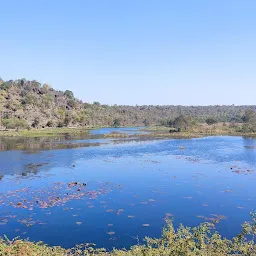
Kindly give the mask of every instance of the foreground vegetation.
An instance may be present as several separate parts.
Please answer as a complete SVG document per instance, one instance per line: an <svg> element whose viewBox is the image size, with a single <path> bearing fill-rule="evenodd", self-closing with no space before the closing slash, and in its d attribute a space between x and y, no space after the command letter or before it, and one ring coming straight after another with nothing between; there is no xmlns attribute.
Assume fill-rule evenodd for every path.
<svg viewBox="0 0 256 256"><path fill-rule="evenodd" d="M251 213L253 222L246 222L242 225L242 229L240 234L230 240L223 237L215 230L214 224L219 221L217 219L210 223L204 223L197 227L193 228L181 226L175 230L171 221L167 220L167 225L163 230L161 238L145 238L145 244L141 245L136 245L127 250L118 250L108 251L104 249L95 249L89 245L81 245L71 249L64 249L60 247L51 247L39 242L37 243L16 239L11 241L6 238L0 240L0 255L39 256L62 256L66 255L73 256L78 256L85 255L89 256L93 255L118 256L178 256L182 255L187 256L193 256L197 255L202 256L214 256L237 255L246 255L251 256L256 255L255 234L256 236L256 217L255 213Z"/></svg>

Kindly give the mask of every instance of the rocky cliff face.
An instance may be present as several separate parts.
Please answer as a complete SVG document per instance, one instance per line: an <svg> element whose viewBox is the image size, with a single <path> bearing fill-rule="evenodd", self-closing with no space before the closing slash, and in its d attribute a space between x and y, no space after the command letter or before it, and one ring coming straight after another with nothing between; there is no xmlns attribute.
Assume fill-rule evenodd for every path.
<svg viewBox="0 0 256 256"><path fill-rule="evenodd" d="M84 103L74 98L72 92L67 91L65 92L57 91L46 84L42 85L36 81L17 80L15 81L0 81L0 110L2 114L2 117L9 118L15 118L25 120L29 126L59 126L80 125L85 125L85 120L81 120L84 113Z"/></svg>

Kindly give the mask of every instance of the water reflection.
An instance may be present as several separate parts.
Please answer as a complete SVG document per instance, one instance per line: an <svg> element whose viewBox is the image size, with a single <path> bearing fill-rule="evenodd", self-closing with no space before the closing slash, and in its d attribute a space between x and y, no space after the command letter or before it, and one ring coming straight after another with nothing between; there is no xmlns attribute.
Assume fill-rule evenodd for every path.
<svg viewBox="0 0 256 256"><path fill-rule="evenodd" d="M256 164L256 139L252 137L243 137L243 139L244 151L247 158L250 159L250 162L253 162L251 163Z"/></svg>
<svg viewBox="0 0 256 256"><path fill-rule="evenodd" d="M190 226L197 225L202 221L216 219L221 222L216 227L221 234L230 237L240 231L240 224L250 219L249 212L256 208L256 198L254 194L256 174L256 153L254 147L256 141L247 138L222 136L224 137L208 137L197 139L132 139L112 139L102 140L101 138L64 140L51 141L48 137L45 141L40 140L35 143L51 143L62 144L67 142L71 144L88 143L88 146L47 150L37 149L31 152L27 150L12 150L0 152L0 215L1 235L5 234L10 238L18 236L38 241L42 240L49 244L70 247L78 243L89 242L94 242L100 247L128 247L138 242L133 237L138 237L140 241L146 236L160 236L164 223L164 218L173 216L176 224L183 223Z"/></svg>
<svg viewBox="0 0 256 256"><path fill-rule="evenodd" d="M101 135L115 133L119 133L131 135L138 134L149 134L150 132L145 131L141 130L146 127L119 127L113 128L108 127L110 128L103 128L95 129L90 131L90 134L97 135Z"/></svg>

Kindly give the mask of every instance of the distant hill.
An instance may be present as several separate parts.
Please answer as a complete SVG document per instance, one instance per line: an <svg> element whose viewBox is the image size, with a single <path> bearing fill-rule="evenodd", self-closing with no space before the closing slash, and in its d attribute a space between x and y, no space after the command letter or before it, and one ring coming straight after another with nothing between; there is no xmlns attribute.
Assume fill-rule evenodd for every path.
<svg viewBox="0 0 256 256"><path fill-rule="evenodd" d="M24 79L5 81L0 78L0 119L5 122L12 120L22 120L23 124L32 127L60 127L69 126L73 127L80 126L131 126L154 125L165 124L180 115L185 115L193 117L196 121L203 122L208 118L214 118L220 122L242 122L246 109L256 110L256 106L169 106L121 106L115 105L113 106L105 105L95 102L93 104L85 103L75 98L72 92L68 90L64 92L55 90L47 84L41 84L35 80L31 81Z"/></svg>

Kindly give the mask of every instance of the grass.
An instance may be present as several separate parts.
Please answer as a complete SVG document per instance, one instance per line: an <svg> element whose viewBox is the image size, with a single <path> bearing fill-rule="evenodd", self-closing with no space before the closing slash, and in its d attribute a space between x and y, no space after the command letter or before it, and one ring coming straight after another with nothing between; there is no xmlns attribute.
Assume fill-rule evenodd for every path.
<svg viewBox="0 0 256 256"><path fill-rule="evenodd" d="M166 126L158 126L148 127L144 129L143 130L151 132L149 136L155 136L177 138L194 138L208 136L224 135L235 136L248 136L255 137L256 133L254 132L241 132L241 128L242 128L241 124L226 124L220 123L214 125L198 124L191 127L188 131L178 132L174 132L172 133L170 132L171 128Z"/></svg>
<svg viewBox="0 0 256 256"><path fill-rule="evenodd" d="M90 256L94 255L107 256L197 256L215 256L238 255L246 255L251 256L256 255L255 234L256 236L256 218L254 213L251 213L253 222L246 222L242 225L242 229L240 234L230 240L223 237L215 230L214 224L218 222L218 219L211 223L204 223L197 227L192 228L181 225L176 231L173 226L172 221L168 220L160 238L145 238L145 243L142 245L136 245L127 250L124 249L120 250L113 249L111 252L104 249L95 249L91 246L87 244L77 246L71 249L65 249L58 246L51 247L40 242L36 243L24 240L15 239L11 241L6 238L0 240L0 256L10 256L12 255L21 256L78 256L85 255Z"/></svg>
<svg viewBox="0 0 256 256"><path fill-rule="evenodd" d="M46 137L63 136L67 134L74 135L88 134L88 130L89 132L90 128L43 128L45 129L41 129L21 130L4 130L0 131L0 136L5 137Z"/></svg>
<svg viewBox="0 0 256 256"><path fill-rule="evenodd" d="M248 136L255 137L256 133L241 132L238 130L242 127L238 125L226 124L221 124L223 123L209 126L204 124L198 124L190 128L189 131L180 132L176 132L170 133L170 127L162 126L158 126L146 127L140 131L144 131L151 132L148 134L134 134L130 135L125 133L115 132L109 134L105 134L104 137L108 138L118 138L141 137L159 137L182 138L196 138L206 136L223 135L244 136ZM87 127L85 128L78 127L74 128L46 128L42 129L20 130L4 130L0 131L0 137L25 137L29 138L38 137L48 137L63 136L67 134L72 135L88 135L90 129L102 128L100 127Z"/></svg>

